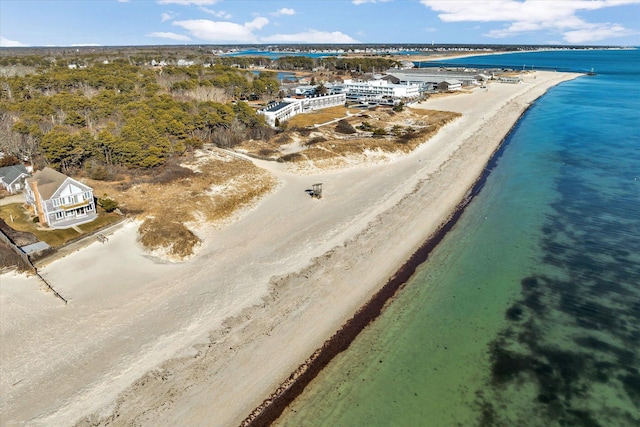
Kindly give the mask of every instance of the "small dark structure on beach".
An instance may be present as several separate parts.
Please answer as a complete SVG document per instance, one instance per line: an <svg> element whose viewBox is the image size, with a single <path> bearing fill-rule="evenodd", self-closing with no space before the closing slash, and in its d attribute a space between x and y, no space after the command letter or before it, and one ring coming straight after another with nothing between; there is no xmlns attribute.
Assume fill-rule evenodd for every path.
<svg viewBox="0 0 640 427"><path fill-rule="evenodd" d="M321 199L322 197L322 183L317 183L312 185L312 189L310 193L311 197Z"/></svg>

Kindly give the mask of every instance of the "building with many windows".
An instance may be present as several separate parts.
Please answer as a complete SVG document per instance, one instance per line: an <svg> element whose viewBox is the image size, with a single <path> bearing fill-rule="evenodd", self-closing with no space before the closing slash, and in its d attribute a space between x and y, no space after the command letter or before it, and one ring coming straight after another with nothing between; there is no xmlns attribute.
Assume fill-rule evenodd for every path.
<svg viewBox="0 0 640 427"><path fill-rule="evenodd" d="M383 79L371 80L362 82L350 80L345 80L342 89L348 98L366 101L387 98L407 100L417 99L420 95L420 86L413 84L395 84Z"/></svg>
<svg viewBox="0 0 640 427"><path fill-rule="evenodd" d="M264 115L266 120L269 125L274 126L285 121L298 114L310 111L342 105L346 102L346 96L342 93L337 94L318 95L302 98L286 98L278 103L274 102L263 109L258 111L258 114Z"/></svg>
<svg viewBox="0 0 640 427"><path fill-rule="evenodd" d="M32 206L41 223L53 228L68 228L92 221L97 217L92 188L50 168L45 168L26 180L25 195L26 203Z"/></svg>

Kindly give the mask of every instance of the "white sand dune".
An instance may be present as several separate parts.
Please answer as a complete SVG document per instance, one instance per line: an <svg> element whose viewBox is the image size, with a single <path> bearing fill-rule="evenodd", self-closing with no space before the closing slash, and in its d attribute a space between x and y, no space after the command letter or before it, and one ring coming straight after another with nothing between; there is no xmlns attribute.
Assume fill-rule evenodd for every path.
<svg viewBox="0 0 640 427"><path fill-rule="evenodd" d="M520 85L494 83L488 89L425 101L418 108L458 111L464 114L411 154L384 164L306 175L288 172L278 163L256 162L276 174L280 182L278 189L235 221L219 229L202 228L199 233L204 242L197 255L184 263L167 263L147 255L136 240L137 223L129 222L109 236L107 244L95 243L43 267L40 272L70 303L66 305L44 290L36 278L13 274L0 275L0 425L73 425L83 418L119 425L237 425L369 299L430 235L448 218L481 173L483 167L526 107L550 87L578 75L535 71ZM313 199L304 191L316 182L323 182L324 198Z"/></svg>

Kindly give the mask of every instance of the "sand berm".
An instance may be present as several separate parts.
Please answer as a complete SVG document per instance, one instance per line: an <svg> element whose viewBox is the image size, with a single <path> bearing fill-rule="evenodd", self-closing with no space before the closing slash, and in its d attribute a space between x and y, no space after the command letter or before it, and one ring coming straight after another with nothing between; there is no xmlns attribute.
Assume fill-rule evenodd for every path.
<svg viewBox="0 0 640 427"><path fill-rule="evenodd" d="M522 84L494 84L462 94L430 99L415 107L463 113L415 151L381 164L367 164L340 170L292 172L279 163L255 161L273 173L280 182L275 191L230 223L216 228L204 225L197 230L204 243L194 258L175 264L146 253L137 240L137 222L128 223L113 233L105 244L97 242L44 266L39 272L70 302L66 305L44 290L35 277L10 273L0 276L0 424L4 426L121 425L167 426L182 425L232 426L240 424L389 280L403 263L452 215L514 124L529 105L551 87L578 74L536 71L526 75ZM321 200L310 198L305 190L321 181L325 195Z"/></svg>

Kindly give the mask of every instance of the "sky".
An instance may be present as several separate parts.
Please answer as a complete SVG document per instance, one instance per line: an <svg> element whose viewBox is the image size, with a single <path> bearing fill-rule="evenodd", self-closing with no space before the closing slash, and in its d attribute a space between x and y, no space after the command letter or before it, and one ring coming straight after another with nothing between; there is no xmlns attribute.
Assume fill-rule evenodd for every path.
<svg viewBox="0 0 640 427"><path fill-rule="evenodd" d="M94 46L238 44L375 44L491 44L640 46L640 0L382 0L65 0L0 0L0 47L29 46Z"/></svg>

